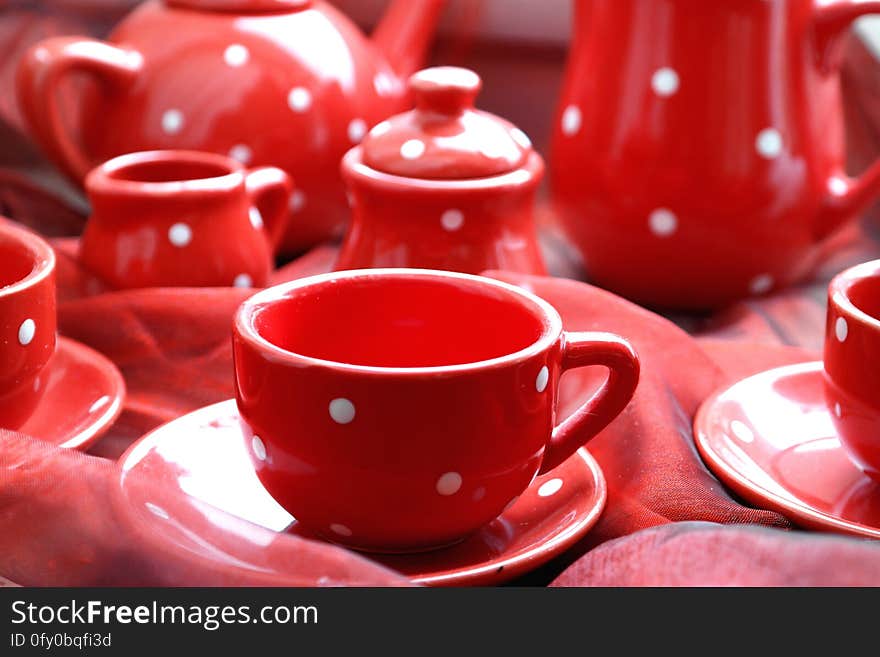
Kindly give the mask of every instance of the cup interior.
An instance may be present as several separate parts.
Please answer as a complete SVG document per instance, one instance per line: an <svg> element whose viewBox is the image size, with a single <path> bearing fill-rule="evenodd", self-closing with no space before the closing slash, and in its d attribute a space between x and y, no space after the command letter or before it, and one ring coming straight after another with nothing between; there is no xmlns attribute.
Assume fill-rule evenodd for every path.
<svg viewBox="0 0 880 657"><path fill-rule="evenodd" d="M112 170L106 173L111 180L141 183L154 183L177 182L200 180L225 176L231 172L229 168L213 162L193 161L174 159L157 159L138 162L133 162Z"/></svg>
<svg viewBox="0 0 880 657"><path fill-rule="evenodd" d="M284 297L258 307L253 316L253 327L262 338L279 348L302 356L357 366L395 368L420 368L470 364L502 357L526 349L549 331L549 321L538 306L526 296L467 279L450 279L426 277L365 276L360 278L346 278L293 289Z"/></svg>
<svg viewBox="0 0 880 657"><path fill-rule="evenodd" d="M862 312L875 320L880 321L880 274L873 276L864 278L854 281L847 290L847 295L852 305Z"/></svg>
<svg viewBox="0 0 880 657"><path fill-rule="evenodd" d="M10 241L2 240L0 244L0 288L11 286L24 280L39 268L39 257L26 246L16 241Z"/></svg>

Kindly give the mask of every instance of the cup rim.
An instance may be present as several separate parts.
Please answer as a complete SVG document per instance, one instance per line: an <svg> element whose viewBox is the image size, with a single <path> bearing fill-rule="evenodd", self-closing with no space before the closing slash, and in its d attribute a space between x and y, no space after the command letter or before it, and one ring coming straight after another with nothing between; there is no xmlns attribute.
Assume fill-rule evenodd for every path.
<svg viewBox="0 0 880 657"><path fill-rule="evenodd" d="M377 268L340 271L307 277L265 289L245 300L236 311L233 324L233 331L255 350L270 354L274 362L296 366L318 366L343 372L372 375L421 376L435 374L455 374L489 370L521 363L550 348L563 334L562 320L557 310L548 302L524 289L502 281L475 275L439 270L404 268ZM525 307L529 307L542 324L541 334L528 345L516 351L494 358L459 364L413 367L391 367L358 365L309 356L279 347L259 334L254 324L254 317L259 309L283 299L292 291L330 281L386 277L410 279L414 277L447 281L465 281L476 286L487 285L514 297Z"/></svg>
<svg viewBox="0 0 880 657"><path fill-rule="evenodd" d="M0 223L0 237L11 237L14 242L27 248L35 263L33 268L29 274L14 283L0 288L0 299L7 298L37 285L52 275L56 265L56 258L54 250L44 239L29 230L6 223Z"/></svg>
<svg viewBox="0 0 880 657"><path fill-rule="evenodd" d="M851 300L849 294L850 289L858 282L872 278L880 278L880 258L853 266L837 274L829 284L829 302L836 307L840 314L857 321L875 331L880 332L880 318L874 317L857 307Z"/></svg>
<svg viewBox="0 0 880 657"><path fill-rule="evenodd" d="M164 150L138 151L118 156L108 160L91 170L85 178L85 187L90 194L149 194L153 196L176 196L191 194L201 195L212 192L225 193L238 187L244 183L244 165L232 158L224 155L202 151L168 149ZM182 180L160 181L142 181L119 179L114 175L131 166L157 162L187 163L219 167L227 172L220 175Z"/></svg>

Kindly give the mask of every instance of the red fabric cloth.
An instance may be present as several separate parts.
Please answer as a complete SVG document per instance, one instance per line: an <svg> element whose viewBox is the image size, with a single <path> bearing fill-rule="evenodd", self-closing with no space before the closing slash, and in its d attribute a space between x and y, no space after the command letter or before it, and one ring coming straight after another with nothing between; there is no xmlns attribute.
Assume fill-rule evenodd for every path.
<svg viewBox="0 0 880 657"><path fill-rule="evenodd" d="M548 568L558 569L599 543L660 524L698 519L729 523L756 523L785 528L790 524L775 513L747 508L734 501L699 461L692 442L690 421L701 399L732 376L699 343L669 321L599 289L575 281L496 274L544 296L559 309L569 330L610 330L629 337L637 348L643 361L643 376L633 403L618 420L590 444L609 484L608 506L599 523L578 546ZM110 461L72 454L11 434L0 440L0 531L10 543L0 547L0 575L23 584L139 583L168 585L262 583L252 572L263 557L252 534L264 532L243 522L210 523L193 510L193 530L213 545L220 544L238 560L255 566L243 575L211 581L219 574L201 561L180 563L180 553L160 550L120 524L107 502L118 473ZM124 373L129 392L124 413L111 432L91 451L113 459L141 433L182 413L232 395L232 370L229 335L231 314L248 290L218 289L152 289L104 293L66 300L58 305L61 332L94 347L112 359ZM303 560L303 582L333 581L347 583L372 583L386 571L359 570L363 558L332 548L284 537L277 543ZM752 369L810 357L801 351L736 347L734 377ZM560 414L568 415L599 381L601 373L584 370L565 375ZM294 276L324 269L332 262L333 249L322 249L282 270L279 276ZM143 481L158 502L166 494L156 482Z"/></svg>
<svg viewBox="0 0 880 657"><path fill-rule="evenodd" d="M782 532L751 526L721 526L709 523L674 523L644 531L605 544L594 550L554 581L552 586L601 586L606 587L639 586L665 587L674 586L742 586L757 587L784 586L810 587L825 586L880 586L880 543L834 536L799 532Z"/></svg>

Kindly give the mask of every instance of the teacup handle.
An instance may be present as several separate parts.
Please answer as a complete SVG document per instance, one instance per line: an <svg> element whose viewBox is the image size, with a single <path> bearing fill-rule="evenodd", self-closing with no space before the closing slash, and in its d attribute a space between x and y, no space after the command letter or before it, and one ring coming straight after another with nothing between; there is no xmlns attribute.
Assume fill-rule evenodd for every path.
<svg viewBox="0 0 880 657"><path fill-rule="evenodd" d="M632 398L639 380L640 366L639 358L632 346L624 339L614 334L599 332L565 332L560 375L568 370L588 366L603 366L609 368L609 376L600 389L574 413L554 429L543 458L540 473L545 473L563 462L604 428L621 413Z"/></svg>
<svg viewBox="0 0 880 657"><path fill-rule="evenodd" d="M41 41L28 50L18 65L16 83L19 104L35 138L50 157L74 179L80 182L94 165L69 133L64 124L57 97L58 85L71 72L87 73L98 79L110 89L124 88L133 82L142 69L144 59L137 51L118 47L98 40L82 37L56 37Z"/></svg>
<svg viewBox="0 0 880 657"><path fill-rule="evenodd" d="M293 183L289 175L281 169L274 167L259 167L248 170L246 177L246 186L252 205L258 209L263 220L266 233L274 253L279 246L290 217L289 203L293 187Z"/></svg>

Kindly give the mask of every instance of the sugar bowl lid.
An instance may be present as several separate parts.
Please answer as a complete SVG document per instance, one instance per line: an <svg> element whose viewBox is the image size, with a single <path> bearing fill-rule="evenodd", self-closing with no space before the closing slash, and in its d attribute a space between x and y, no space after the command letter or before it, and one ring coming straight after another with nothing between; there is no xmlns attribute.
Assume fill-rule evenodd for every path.
<svg viewBox="0 0 880 657"><path fill-rule="evenodd" d="M164 0L168 6L205 11L215 11L241 13L240 14L266 12L291 11L306 8L311 5L311 0Z"/></svg>
<svg viewBox="0 0 880 657"><path fill-rule="evenodd" d="M422 70L410 77L409 85L415 99L415 109L395 116L376 125L362 141L362 154L364 164L377 171L404 177L426 179L469 179L490 177L511 172L525 164L533 150L528 137L511 123L490 113L474 109L474 102L482 86L481 78L471 70L457 67L435 67Z"/></svg>

